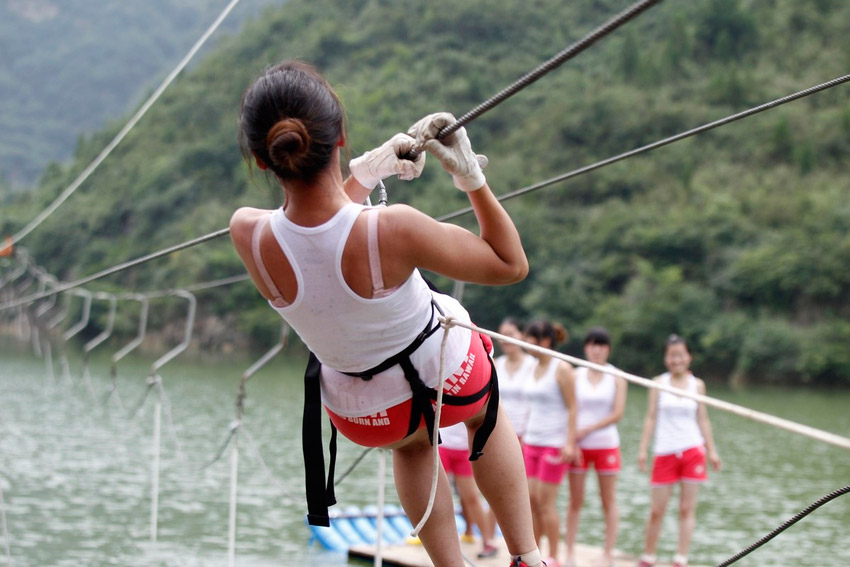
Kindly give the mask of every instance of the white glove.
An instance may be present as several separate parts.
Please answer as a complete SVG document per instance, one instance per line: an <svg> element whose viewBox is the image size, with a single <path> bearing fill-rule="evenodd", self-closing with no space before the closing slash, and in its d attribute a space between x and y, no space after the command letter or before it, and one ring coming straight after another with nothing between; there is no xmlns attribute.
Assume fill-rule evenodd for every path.
<svg viewBox="0 0 850 567"><path fill-rule="evenodd" d="M351 173L360 184L367 188L372 189L377 185L379 181L394 174L398 174L400 180L412 180L420 175L425 165L425 154L419 154L412 160L402 158L414 147L414 139L406 134L398 133L379 147L369 151L350 161L349 166Z"/></svg>
<svg viewBox="0 0 850 567"><path fill-rule="evenodd" d="M443 168L453 176L454 185L463 192L471 192L481 188L487 182L482 170L487 163L486 156L475 154L472 150L465 128L461 127L450 135L439 140L435 137L441 129L455 122L454 116L446 111L429 115L416 122L407 132L416 139L417 147L422 147L440 160Z"/></svg>

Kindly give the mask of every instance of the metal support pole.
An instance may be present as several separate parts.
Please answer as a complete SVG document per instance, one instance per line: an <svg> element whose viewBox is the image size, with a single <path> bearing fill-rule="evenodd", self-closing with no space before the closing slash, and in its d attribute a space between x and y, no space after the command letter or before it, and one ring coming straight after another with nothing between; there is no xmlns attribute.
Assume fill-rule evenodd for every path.
<svg viewBox="0 0 850 567"><path fill-rule="evenodd" d="M247 381L260 369L264 366L285 348L288 340L289 328L287 324L283 323L281 329L280 340L244 372L241 378L236 402L237 416L232 425L233 432L233 445L231 449L231 475L229 515L228 552L228 567L234 567L235 561L236 521L237 499L238 453L238 436L242 421L244 410L244 401L247 395L246 388Z"/></svg>
<svg viewBox="0 0 850 567"><path fill-rule="evenodd" d="M102 332L86 343L83 347L83 369L82 371L83 379L92 398L96 401L96 394L95 394L88 367L88 358L91 351L97 346L104 342L112 333L114 325L117 303L117 299L114 294L102 292L98 292L94 294L94 298L109 301L109 308L106 326Z"/></svg>
<svg viewBox="0 0 850 567"><path fill-rule="evenodd" d="M83 310L81 320L76 324L64 332L61 336L63 342L62 347L61 361L63 372L63 378L70 382L71 380L69 362L67 356L67 342L86 327L89 321L92 299L92 293L84 289L80 288L72 291L71 293L83 297Z"/></svg>
<svg viewBox="0 0 850 567"><path fill-rule="evenodd" d="M159 487L160 465L162 394L161 378L158 374L159 369L178 355L188 348L192 334L197 302L193 294L184 290L178 290L170 294L188 299L189 304L183 341L152 364L150 377L148 378L149 386L156 385L159 389L154 408L153 453L151 500L151 516L150 537L152 542L156 542L157 538Z"/></svg>

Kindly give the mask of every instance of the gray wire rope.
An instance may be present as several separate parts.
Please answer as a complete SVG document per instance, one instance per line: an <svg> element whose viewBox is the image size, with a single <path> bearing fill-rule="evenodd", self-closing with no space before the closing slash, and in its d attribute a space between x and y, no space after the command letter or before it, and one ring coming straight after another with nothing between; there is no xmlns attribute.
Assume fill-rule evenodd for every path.
<svg viewBox="0 0 850 567"><path fill-rule="evenodd" d="M522 77L492 97L461 116L453 123L440 130L436 136L439 140L449 135L465 125L544 76L568 60L576 56L599 40L651 7L661 2L661 0L641 0L615 16L583 38L569 46ZM407 155L414 158L420 152L414 151Z"/></svg>
<svg viewBox="0 0 850 567"><path fill-rule="evenodd" d="M628 158L672 143L741 119L822 91L850 81L850 73L831 80L732 115L655 142L580 168L550 179L499 196L498 201L504 201L595 170ZM225 228L200 237L118 265L78 280L57 286L52 290L34 294L0 305L0 312L12 308L39 300L80 286L95 280L124 270L219 237L229 234L229 228ZM437 217L437 221L445 221L472 212L472 208L469 207Z"/></svg>
<svg viewBox="0 0 850 567"><path fill-rule="evenodd" d="M498 201L505 201L568 179L584 174L645 152L659 148L672 143L764 111L850 81L850 74L848 74L795 93L791 94L755 107L663 139L594 163L532 185L499 196ZM474 211L471 206L436 218L439 221L445 221Z"/></svg>
<svg viewBox="0 0 850 567"><path fill-rule="evenodd" d="M184 68L208 39L216 30L240 0L232 0L179 63L112 140L101 152L58 197L23 228L12 236L12 243L16 244L36 228L72 195L125 137L158 99L164 91Z"/></svg>
<svg viewBox="0 0 850 567"><path fill-rule="evenodd" d="M36 301L57 293L63 292L107 276L147 262L219 237L229 234L230 228L225 228L200 237L123 263L71 282L59 285L53 290L27 296L0 306L0 311Z"/></svg>
<svg viewBox="0 0 850 567"><path fill-rule="evenodd" d="M826 495L813 503L803 510L787 520L775 529L748 547L726 560L715 567L727 567L763 545L818 508L828 502L844 494L850 492L850 485L844 487Z"/></svg>

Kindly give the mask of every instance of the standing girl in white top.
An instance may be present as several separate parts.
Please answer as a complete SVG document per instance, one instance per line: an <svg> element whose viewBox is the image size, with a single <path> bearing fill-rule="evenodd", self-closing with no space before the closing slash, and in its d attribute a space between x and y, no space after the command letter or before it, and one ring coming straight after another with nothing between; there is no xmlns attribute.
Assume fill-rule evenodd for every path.
<svg viewBox="0 0 850 567"><path fill-rule="evenodd" d="M561 483L576 455L576 418L574 370L571 365L548 354L530 351L537 360L536 367L525 391L529 407L528 423L523 438L523 455L528 479L535 538L540 549L543 536L548 540L548 558L545 562L548 567L560 567L557 559L560 529L556 500ZM563 326L544 321L538 321L530 324L526 329L526 343L553 350L568 337Z"/></svg>
<svg viewBox="0 0 850 567"><path fill-rule="evenodd" d="M616 498L616 485L621 462L619 433L616 425L622 417L626 403L627 385L625 379L585 367L578 367L575 372L575 382L577 417L577 437L580 459L570 468L569 483L570 498L567 514L567 565L575 565L575 543L579 525L581 509L584 501L586 472L591 463L596 470L605 523L606 533L603 555L598 563L599 567L610 567L614 565L613 552L618 532L619 514ZM603 327L594 327L588 332L584 340L584 352L587 360L598 365L614 368L607 361L611 351L610 335Z"/></svg>
<svg viewBox="0 0 850 567"><path fill-rule="evenodd" d="M656 551L663 517L675 484L681 484L679 512L680 519L677 552L673 559L673 567L686 567L688 552L695 524L695 515L699 485L707 481L706 456L716 471L720 469L721 463L715 447L712 431L705 406L691 399L653 389L649 393L648 409L644 424L638 457L641 471L645 471L649 441L654 432L651 509L646 527L645 548L638 567L652 567L656 561ZM670 335L665 346L665 362L668 372L657 377L653 381L693 393L705 395L705 383L690 372L691 355L685 341L677 335Z"/></svg>
<svg viewBox="0 0 850 567"><path fill-rule="evenodd" d="M499 379L500 402L501 406L505 411L517 435L521 440L526 429L528 417L528 406L525 396L525 388L534 370L536 359L522 350L520 346L509 342L497 341L503 354L496 358L494 362ZM499 333L514 339L523 340L520 322L512 318L506 318L497 329Z"/></svg>

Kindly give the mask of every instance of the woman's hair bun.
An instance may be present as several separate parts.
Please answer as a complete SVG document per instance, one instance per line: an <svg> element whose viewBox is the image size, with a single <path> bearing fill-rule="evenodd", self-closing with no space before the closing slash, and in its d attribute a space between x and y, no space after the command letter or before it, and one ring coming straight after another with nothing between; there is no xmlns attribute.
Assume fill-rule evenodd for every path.
<svg viewBox="0 0 850 567"><path fill-rule="evenodd" d="M568 341L569 335L566 329L562 324L553 322L552 325L558 344Z"/></svg>
<svg viewBox="0 0 850 567"><path fill-rule="evenodd" d="M303 122L296 118L284 118L276 123L269 131L266 140L269 156L273 164L283 170L298 174L306 157L308 156L311 142L309 133Z"/></svg>

